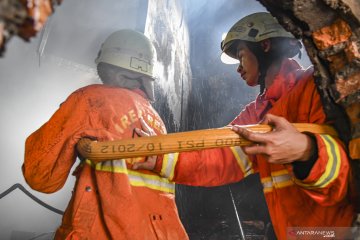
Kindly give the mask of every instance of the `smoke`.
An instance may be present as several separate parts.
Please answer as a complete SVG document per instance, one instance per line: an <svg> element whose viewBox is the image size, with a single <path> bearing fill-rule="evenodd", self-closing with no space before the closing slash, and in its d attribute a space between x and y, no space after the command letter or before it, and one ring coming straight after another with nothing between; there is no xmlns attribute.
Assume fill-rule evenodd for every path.
<svg viewBox="0 0 360 240"><path fill-rule="evenodd" d="M234 23L248 14L259 11L266 11L257 1L222 0L211 2L205 0L201 1L192 1L188 0L184 1L184 13L189 29L191 48L191 67L193 74L191 102L189 119L193 119L194 125L189 125L189 129L210 128L223 126L229 123L240 111L244 106L256 97L258 89L247 87L236 72L236 65L225 65L220 60L221 51L220 44L223 34L227 32Z"/></svg>
<svg viewBox="0 0 360 240"><path fill-rule="evenodd" d="M220 61L221 50L220 43L222 39L222 35L228 31L232 25L242 18L254 12L267 11L258 1L234 0L219 0L210 2L206 0L193 1L189 0L182 1L186 22L188 23L191 51L190 57L193 76L191 101L189 119L193 119L194 124L188 126L189 129L193 129L219 127L226 125L242 110L245 105L255 99L259 89L248 87L236 71L237 65L226 65ZM304 53L300 63L306 67L310 66L310 62Z"/></svg>
<svg viewBox="0 0 360 240"><path fill-rule="evenodd" d="M75 1L64 1L56 10L44 32L27 43L15 37L9 42L5 56L0 59L0 113L1 138L0 194L17 182L29 189L23 178L21 168L23 161L25 139L51 117L68 95L76 89L86 85L99 82L95 70L94 59L103 40L113 31L124 28L131 28L144 32L147 5L146 1L106 0L102 1L94 0L79 0ZM177 0L184 8L179 24L187 24L189 33L191 68L193 75L188 117L183 115L181 119L188 118L188 125L182 129L186 130L224 126L234 118L244 105L255 98L259 89L247 87L236 72L236 65L225 65L220 62L220 45L221 37L238 19L252 12L265 10L257 1L239 0ZM9 239L12 231L18 230L33 233L53 232L60 223L61 217L38 205L20 191L16 190L0 200L0 239ZM64 210L69 200L75 179L71 175L62 190L53 194L44 194L31 190L31 192L45 202L59 209ZM188 208L187 199L183 199L184 206ZM204 202L194 194L193 199ZM173 120L168 118L169 126ZM209 210L204 205L202 209Z"/></svg>
<svg viewBox="0 0 360 240"><path fill-rule="evenodd" d="M143 31L146 17L146 8L141 1L128 1L106 0L101 2L94 0L78 1L64 1L55 11L43 32L39 34L29 42L25 42L17 37L13 37L7 46L7 50L4 57L0 59L0 106L1 146L0 157L1 161L0 174L0 194L16 183L19 183L44 202L63 211L67 205L70 198L74 183L74 177L70 175L63 189L56 193L50 194L44 194L31 190L23 178L21 168L24 158L24 147L26 138L48 120L70 93L79 88L94 83L100 83L96 73L94 61L103 40L113 31L124 28L130 28ZM17 189L4 197L0 201L0 239L11 239L21 235L20 239L28 239L40 233L53 232L60 224L62 216L54 213L36 203L22 192Z"/></svg>
<svg viewBox="0 0 360 240"><path fill-rule="evenodd" d="M207 128L223 127L233 120L238 113L243 109L245 105L255 99L259 91L257 87L248 87L236 71L237 65L225 65L220 60L221 51L220 46L222 35L228 31L232 25L240 19L252 13L267 10L256 1L240 0L218 0L214 1L198 0L183 0L184 12L184 18L188 25L190 41L190 62L192 73L192 89L189 100L188 119L188 125L186 130L193 130ZM236 184L212 188L193 187L180 185L176 185L176 200L182 221L191 239L241 239L242 231L239 232L239 226L245 225L238 221L249 219L258 221L266 225L271 224L262 190L262 186L256 174ZM255 229L244 229L246 235Z"/></svg>

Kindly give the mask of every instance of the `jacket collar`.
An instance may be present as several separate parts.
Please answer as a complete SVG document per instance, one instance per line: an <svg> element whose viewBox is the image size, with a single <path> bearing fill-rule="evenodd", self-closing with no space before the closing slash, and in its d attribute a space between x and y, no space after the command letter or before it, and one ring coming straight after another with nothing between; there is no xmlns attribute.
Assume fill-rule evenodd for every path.
<svg viewBox="0 0 360 240"><path fill-rule="evenodd" d="M148 99L148 98L144 91L138 88L130 90L140 95L146 99Z"/></svg>
<svg viewBox="0 0 360 240"><path fill-rule="evenodd" d="M262 100L267 100L271 102L272 104L276 102L280 97L284 95L292 89L295 85L298 77L300 73L304 71L300 65L295 60L291 59L285 59L282 63L280 70L278 74L275 78L271 86L266 89L265 90L263 94L259 96Z"/></svg>

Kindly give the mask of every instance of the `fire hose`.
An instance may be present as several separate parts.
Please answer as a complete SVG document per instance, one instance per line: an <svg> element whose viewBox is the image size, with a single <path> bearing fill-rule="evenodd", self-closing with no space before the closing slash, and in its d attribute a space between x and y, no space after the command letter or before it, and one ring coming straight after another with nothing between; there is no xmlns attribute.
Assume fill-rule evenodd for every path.
<svg viewBox="0 0 360 240"><path fill-rule="evenodd" d="M110 160L157 155L169 153L180 152L222 147L237 146L246 146L254 143L240 136L229 128L219 128L217 129L209 129L175 133L163 135L108 141L100 142L85 138L80 139L77 145L77 150L81 156L94 162L95 163L103 161ZM333 136L337 136L335 129L330 126L326 125L303 123L293 123L293 125L299 132L310 132L320 134L328 134ZM270 125L245 125L241 126L251 131L263 133L269 132L273 130Z"/></svg>

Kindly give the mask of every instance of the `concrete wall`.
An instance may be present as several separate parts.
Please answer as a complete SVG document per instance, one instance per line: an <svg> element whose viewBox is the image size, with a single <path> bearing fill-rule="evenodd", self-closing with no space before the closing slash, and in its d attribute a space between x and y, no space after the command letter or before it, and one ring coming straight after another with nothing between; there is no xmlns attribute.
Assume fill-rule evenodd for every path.
<svg viewBox="0 0 360 240"><path fill-rule="evenodd" d="M101 44L109 34L118 29L129 28L143 32L151 38L158 53L155 68L157 101L153 104L162 117L169 131L179 131L187 110L187 102L190 89L191 73L189 61L189 39L186 24L183 23L181 6L173 1L139 0L128 1L124 0L78 0L76 1L65 1L57 8L42 31L27 44L16 36L9 41L4 57L0 59L0 110L2 114L0 121L2 135L0 157L2 164L0 171L0 194L16 183L20 184L41 200L55 208L64 211L70 198L75 178L70 175L63 189L54 194L44 194L31 190L24 181L21 170L24 152L24 144L26 137L48 120L70 93L79 88L94 83L99 83L94 62ZM41 239L48 239L60 224L61 216L37 204L18 189L0 199L0 239L28 239L46 233Z"/></svg>
<svg viewBox="0 0 360 240"><path fill-rule="evenodd" d="M43 201L60 210L64 210L70 198L75 178L71 175L63 189L56 193L50 194L44 194L31 190L24 181L21 170L24 153L24 143L27 136L47 121L69 94L79 87L94 83L99 83L96 73L94 61L101 43L112 31L123 28L130 28L143 31L145 27L147 7L147 1L139 0L128 1L124 0L77 0L75 1L65 1L58 7L48 23L45 30L27 43L17 37L12 38L8 45L4 56L0 60L0 110L1 114L0 123L1 128L0 153L1 164L0 171L0 194L14 184L19 183ZM29 239L38 234L51 232L43 237L49 237L61 222L61 215L52 212L37 204L18 189L0 199L0 239Z"/></svg>

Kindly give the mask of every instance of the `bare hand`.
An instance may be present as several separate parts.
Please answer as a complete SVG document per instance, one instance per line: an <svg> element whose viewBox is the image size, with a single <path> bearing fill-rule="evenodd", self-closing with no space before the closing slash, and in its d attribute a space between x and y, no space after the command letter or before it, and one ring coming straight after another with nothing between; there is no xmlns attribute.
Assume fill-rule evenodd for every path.
<svg viewBox="0 0 360 240"><path fill-rule="evenodd" d="M150 171L154 169L156 164L157 157L156 155L154 156L148 156L145 161L146 162L138 162L133 165L132 169L136 170L141 169L150 170ZM134 129L137 134L141 137L155 136L157 135L155 131L142 119L144 118L140 118L140 121L142 129L136 128Z"/></svg>
<svg viewBox="0 0 360 240"><path fill-rule="evenodd" d="M305 134L301 133L290 123L285 118L276 116L268 113L263 120L261 124L268 124L273 126L273 131L266 133L256 133L235 125L231 129L241 136L249 140L258 143L254 145L243 147L244 152L248 154L260 154L265 156L269 163L282 164L290 163L296 161L307 161L311 156L312 148L317 146L313 146L310 137Z"/></svg>

